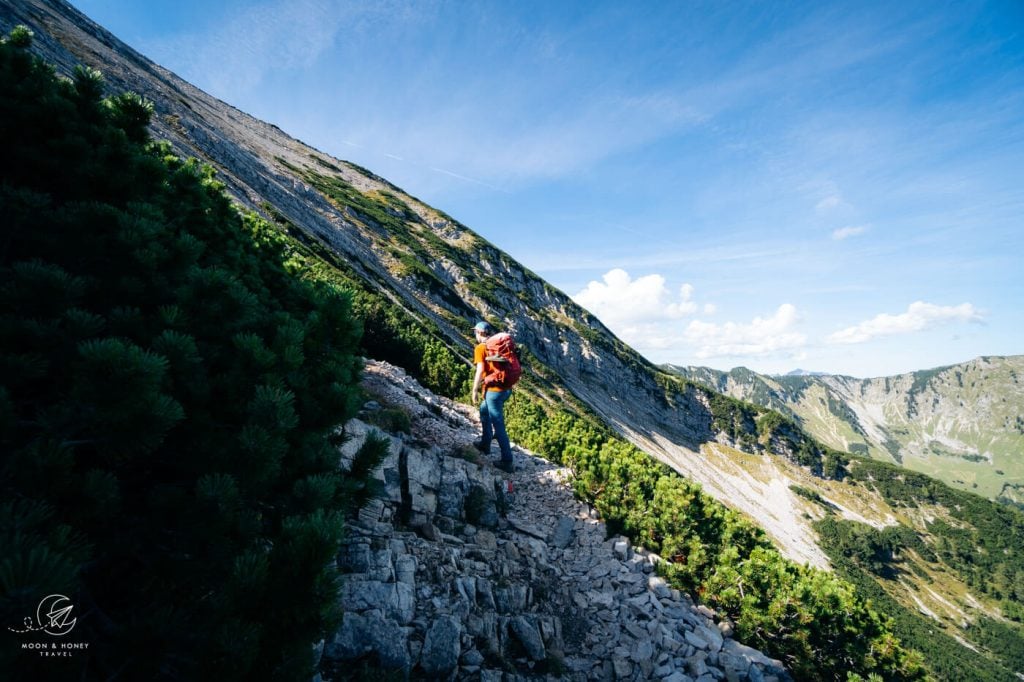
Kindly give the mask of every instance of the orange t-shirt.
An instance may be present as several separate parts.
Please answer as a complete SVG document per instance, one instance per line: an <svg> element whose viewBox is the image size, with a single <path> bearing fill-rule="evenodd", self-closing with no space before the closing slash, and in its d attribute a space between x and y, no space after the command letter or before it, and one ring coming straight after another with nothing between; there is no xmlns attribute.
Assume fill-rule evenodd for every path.
<svg viewBox="0 0 1024 682"><path fill-rule="evenodd" d="M491 363L486 360L487 352L485 343L480 343L475 346L474 353L474 364L484 363L484 368L483 377L486 377L492 370ZM501 387L491 386L484 389L488 391L503 391Z"/></svg>

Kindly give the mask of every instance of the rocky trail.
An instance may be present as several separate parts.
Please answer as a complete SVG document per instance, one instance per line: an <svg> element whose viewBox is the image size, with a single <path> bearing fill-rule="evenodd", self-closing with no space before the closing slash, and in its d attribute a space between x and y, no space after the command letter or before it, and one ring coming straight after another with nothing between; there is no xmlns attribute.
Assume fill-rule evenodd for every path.
<svg viewBox="0 0 1024 682"><path fill-rule="evenodd" d="M374 474L384 492L361 509L351 526L337 562L343 578L342 605L346 614L339 630L319 647L320 671L314 681L358 679L370 670L391 669L396 679L516 681L520 680L667 680L671 682L726 680L791 680L780 663L732 639L732 625L669 586L656 573L657 556L634 547L624 538L610 538L593 509L575 499L567 482L569 471L515 447L516 473L507 475L477 455L471 444L479 429L473 409L433 395L401 370L385 363L367 362L363 386L371 398L358 418L345 427L351 437L341 451L346 467L370 432L381 430L390 443L389 455ZM408 433L387 431L372 424L388 425L398 411L409 416Z"/></svg>

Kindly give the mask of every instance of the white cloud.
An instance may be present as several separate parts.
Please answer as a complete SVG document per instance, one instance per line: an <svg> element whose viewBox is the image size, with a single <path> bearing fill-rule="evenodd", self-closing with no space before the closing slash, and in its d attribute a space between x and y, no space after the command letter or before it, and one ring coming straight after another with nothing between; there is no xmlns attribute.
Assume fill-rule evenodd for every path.
<svg viewBox="0 0 1024 682"><path fill-rule="evenodd" d="M592 281L581 291L573 297L576 302L592 312L611 328L626 337L630 329L642 324L677 319L696 312L699 306L691 300L694 290L691 284L683 284L674 297L666 285L665 278L658 274L645 275L634 280L624 269L615 268L603 275L601 282Z"/></svg>
<svg viewBox="0 0 1024 682"><path fill-rule="evenodd" d="M857 325L841 330L830 335L827 340L835 344L848 344L863 343L879 337L910 333L923 330L943 323L954 322L980 322L984 317L971 303L964 303L957 306L941 306L918 301L909 305L907 312L896 315L882 313Z"/></svg>
<svg viewBox="0 0 1024 682"><path fill-rule="evenodd" d="M842 197L838 194L832 194L819 201L816 205L816 210L820 212L826 212L839 207L844 204Z"/></svg>
<svg viewBox="0 0 1024 682"><path fill-rule="evenodd" d="M696 355L702 359L727 356L763 356L784 351L796 351L807 343L806 335L793 329L799 320L797 309L791 304L785 303L779 306L773 315L767 318L757 317L748 324L729 322L721 325L695 320L684 329L684 340L697 348Z"/></svg>
<svg viewBox="0 0 1024 682"><path fill-rule="evenodd" d="M807 344L807 337L793 328L799 320L797 309L791 304L783 304L768 318L757 317L747 324L729 322L718 324L697 320L686 322L684 318L701 312L705 315L715 314L718 308L712 303L699 304L693 300L695 289L691 284L684 284L673 294L662 275L652 274L633 279L624 269L616 268L604 274L601 281L592 281L572 299L596 315L621 338L643 352L663 357L667 351L676 356L683 347L690 347L695 356L702 359L727 356L760 357L777 353L796 354Z"/></svg>
<svg viewBox="0 0 1024 682"><path fill-rule="evenodd" d="M868 229L869 225L860 225L856 226L850 226L839 228L833 231L832 238L837 241L844 240L850 237L857 236L865 233Z"/></svg>

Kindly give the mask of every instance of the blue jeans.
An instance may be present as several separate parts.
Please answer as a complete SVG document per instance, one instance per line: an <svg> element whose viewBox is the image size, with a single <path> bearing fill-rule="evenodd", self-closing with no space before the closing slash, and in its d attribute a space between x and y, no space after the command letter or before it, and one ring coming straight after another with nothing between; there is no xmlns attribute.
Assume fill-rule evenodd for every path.
<svg viewBox="0 0 1024 682"><path fill-rule="evenodd" d="M496 439L500 448L502 461L511 462L513 458L508 437L505 426L503 412L504 404L510 396L512 391L510 389L501 391L484 391L484 399L480 406L480 418L483 430L482 437L482 444L489 449L492 437Z"/></svg>

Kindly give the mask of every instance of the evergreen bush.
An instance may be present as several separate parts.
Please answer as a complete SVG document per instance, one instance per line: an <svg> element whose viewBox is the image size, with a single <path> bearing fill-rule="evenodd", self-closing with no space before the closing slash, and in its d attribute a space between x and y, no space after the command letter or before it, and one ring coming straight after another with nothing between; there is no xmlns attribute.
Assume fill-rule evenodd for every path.
<svg viewBox="0 0 1024 682"><path fill-rule="evenodd" d="M333 561L341 537L346 506L364 495L365 482L338 472L335 434L357 407L359 323L352 316L350 295L334 286L301 280L285 270L283 236L274 228L233 208L209 168L176 158L167 145L148 142L146 128L153 105L132 94L104 98L101 75L82 67L67 81L25 51L32 35L20 27L0 47L0 129L7 157L0 170L0 419L0 624L21 623L46 594L67 594L78 607L74 639L89 643L88 653L63 662L22 655L12 645L0 649L0 669L12 679L40 679L65 672L84 679L309 679L313 669L312 647L339 619ZM383 455L372 443L360 462Z"/></svg>
<svg viewBox="0 0 1024 682"><path fill-rule="evenodd" d="M694 594L736 623L739 640L781 659L798 679L846 680L848 674L896 680L918 680L928 677L919 653L904 647L892 631L891 622L862 597L854 586L832 574L792 563L773 548L763 531L703 493L700 486L684 478L586 417L544 408L537 401L521 401L506 408L506 422L513 440L571 468L576 493L596 507L612 534L623 533L667 559L659 568L673 585Z"/></svg>

